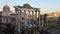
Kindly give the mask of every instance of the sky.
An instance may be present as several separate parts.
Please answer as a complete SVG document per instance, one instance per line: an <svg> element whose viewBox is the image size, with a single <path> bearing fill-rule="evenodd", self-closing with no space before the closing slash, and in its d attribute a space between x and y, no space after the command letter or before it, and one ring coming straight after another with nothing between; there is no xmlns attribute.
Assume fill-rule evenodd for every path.
<svg viewBox="0 0 60 34"><path fill-rule="evenodd" d="M10 8L14 13L14 7L12 7L18 5L22 6L22 5L27 3L31 5L31 6L35 8L36 6L36 8L40 8L41 14L54 12L59 11L60 11L60 0L7 0L7 2L10 7ZM6 1L6 0L0 0L0 11L1 11Z"/></svg>

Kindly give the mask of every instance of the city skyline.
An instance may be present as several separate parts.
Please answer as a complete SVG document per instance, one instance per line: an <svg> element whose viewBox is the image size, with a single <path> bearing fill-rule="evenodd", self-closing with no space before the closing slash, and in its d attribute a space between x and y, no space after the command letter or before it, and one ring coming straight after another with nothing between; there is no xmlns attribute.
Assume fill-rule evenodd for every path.
<svg viewBox="0 0 60 34"><path fill-rule="evenodd" d="M22 6L22 5L27 3L34 7L39 8L41 9L41 13L48 13L58 11L60 11L60 4L59 6L60 1L59 3L60 0L7 0L7 2L10 7L11 10L14 11L14 7L12 7L18 5ZM6 1L6 0L0 0L0 4L1 2L0 7L0 11L1 11Z"/></svg>

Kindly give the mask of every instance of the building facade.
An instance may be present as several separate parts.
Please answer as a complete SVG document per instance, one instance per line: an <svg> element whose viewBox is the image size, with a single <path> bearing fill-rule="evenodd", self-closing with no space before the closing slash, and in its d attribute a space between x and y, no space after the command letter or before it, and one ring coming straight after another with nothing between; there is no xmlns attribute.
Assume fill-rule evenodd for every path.
<svg viewBox="0 0 60 34"><path fill-rule="evenodd" d="M2 11L0 11L0 23L3 23L4 24L4 23L10 23L11 24L16 22L11 22L15 20L15 14L12 11L10 11L10 8L9 5L6 2L5 5L3 6L3 10ZM13 16L11 15L14 14ZM14 17L13 17L14 16Z"/></svg>
<svg viewBox="0 0 60 34"><path fill-rule="evenodd" d="M2 17L3 15L2 20L3 23L8 23L6 22L10 23L11 22L10 18L10 14L14 14L12 13L14 12L10 11L10 8L6 2L4 6L3 6Z"/></svg>

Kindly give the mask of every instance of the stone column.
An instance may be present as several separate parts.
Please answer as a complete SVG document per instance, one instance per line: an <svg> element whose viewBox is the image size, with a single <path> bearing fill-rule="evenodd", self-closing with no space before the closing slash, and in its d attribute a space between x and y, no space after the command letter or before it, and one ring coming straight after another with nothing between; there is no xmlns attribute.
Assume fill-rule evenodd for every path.
<svg viewBox="0 0 60 34"><path fill-rule="evenodd" d="M27 19L24 19L25 24L24 22L25 28L26 26L26 21L25 20ZM24 13L26 13L26 10L24 10ZM25 15L24 14L24 16L25 16Z"/></svg>
<svg viewBox="0 0 60 34"><path fill-rule="evenodd" d="M17 8L19 7L15 6L15 11L16 15L15 16L16 20L15 25L16 29L15 27L15 33L20 33L21 32L20 29L20 25L21 27L20 23L20 19L21 15L20 17L21 11Z"/></svg>
<svg viewBox="0 0 60 34"><path fill-rule="evenodd" d="M28 11L29 13L29 26L30 24L30 11Z"/></svg>
<svg viewBox="0 0 60 34"><path fill-rule="evenodd" d="M38 11L38 15L39 21L39 28L41 26L40 19L40 11Z"/></svg>
<svg viewBox="0 0 60 34"><path fill-rule="evenodd" d="M34 17L34 12L32 10L32 21L33 19L32 24L32 28L34 25L34 19L33 15Z"/></svg>
<svg viewBox="0 0 60 34"><path fill-rule="evenodd" d="M22 26L21 21L21 12L23 11L19 10L18 18L19 17L18 21L19 23L18 22L19 28L19 34L21 33L21 24Z"/></svg>
<svg viewBox="0 0 60 34"><path fill-rule="evenodd" d="M43 19L43 14L42 17L42 28L44 26Z"/></svg>
<svg viewBox="0 0 60 34"><path fill-rule="evenodd" d="M26 21L26 17L24 20L25 24L25 28L26 28L27 22ZM26 13L25 9L24 12L25 13ZM25 16L25 15L24 14L24 16Z"/></svg>
<svg viewBox="0 0 60 34"><path fill-rule="evenodd" d="M18 23L17 16L17 8L15 6L15 10L16 16L15 14L16 22L14 23L15 29L15 30L14 34L17 34L17 29L18 31L17 26L17 21Z"/></svg>
<svg viewBox="0 0 60 34"><path fill-rule="evenodd" d="M37 11L35 11L35 14L36 24L37 26Z"/></svg>
<svg viewBox="0 0 60 34"><path fill-rule="evenodd" d="M19 22L21 28L21 9L19 12L20 17L19 15Z"/></svg>

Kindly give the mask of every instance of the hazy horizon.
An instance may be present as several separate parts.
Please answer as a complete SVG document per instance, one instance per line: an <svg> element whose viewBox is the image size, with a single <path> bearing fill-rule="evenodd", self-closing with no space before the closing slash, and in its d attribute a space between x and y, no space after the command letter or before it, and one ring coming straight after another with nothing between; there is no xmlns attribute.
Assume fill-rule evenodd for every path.
<svg viewBox="0 0 60 34"><path fill-rule="evenodd" d="M23 6L22 5L27 3L31 5L33 7L40 8L42 14L45 13L49 13L57 11L60 11L60 3L59 5L60 1L60 0L7 0L7 2L10 7L11 10L14 11L14 7L13 6L19 5ZM6 0L0 0L0 11L1 11L6 1Z"/></svg>

